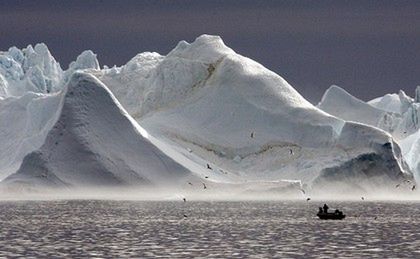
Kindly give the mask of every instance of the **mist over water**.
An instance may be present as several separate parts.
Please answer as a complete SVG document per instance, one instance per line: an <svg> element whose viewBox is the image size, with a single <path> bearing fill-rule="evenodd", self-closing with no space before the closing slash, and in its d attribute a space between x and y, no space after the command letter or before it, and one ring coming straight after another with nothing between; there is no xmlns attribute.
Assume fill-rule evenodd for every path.
<svg viewBox="0 0 420 259"><path fill-rule="evenodd" d="M63 201L0 201L0 256L49 257L144 257L160 256L173 258L198 257L227 258L260 257L305 257L316 256L335 257L339 256L379 258L390 257L418 257L420 253L419 215L420 211L420 202L375 202L371 201L349 202L332 201L327 203L331 209L339 208L348 216L342 221L323 221L318 219L315 214L324 201L239 201L235 202L159 201L61 200Z"/></svg>
<svg viewBox="0 0 420 259"><path fill-rule="evenodd" d="M391 184L374 186L370 185L364 186L365 189L353 187L347 184L333 183L317 188L313 188L293 182L284 184L283 182L250 182L245 184L221 183L206 181L196 181L191 185L186 182L184 186L178 187L171 186L113 187L100 187L80 188L72 187L61 189L57 188L37 187L12 187L0 188L0 201L21 201L36 200L40 201L57 200L121 200L144 201L182 201L183 197L190 201L279 201L292 200L298 202L309 200L314 201L332 200L341 201L359 201L362 199L370 201L407 201L420 202L417 188L413 189L416 185L413 183L401 183L396 186Z"/></svg>

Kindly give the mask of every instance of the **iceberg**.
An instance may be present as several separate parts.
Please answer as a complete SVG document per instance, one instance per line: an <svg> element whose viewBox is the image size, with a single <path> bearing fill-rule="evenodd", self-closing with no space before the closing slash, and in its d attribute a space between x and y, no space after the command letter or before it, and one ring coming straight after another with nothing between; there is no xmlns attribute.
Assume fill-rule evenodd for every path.
<svg viewBox="0 0 420 259"><path fill-rule="evenodd" d="M0 134L0 138L9 144L0 148L0 154L3 184L53 186L67 188L85 186L160 186L164 185L185 186L187 179L195 179L213 186L266 186L286 186L299 181L301 188L324 188L327 183L346 182L358 190L368 191L372 187L389 186L412 175L392 134L402 131L399 127L406 118L400 113L393 113L356 100L337 88L332 88L323 100L324 105L316 107L303 98L285 79L258 63L237 53L226 45L219 36L203 35L191 43L182 41L166 56L153 52L140 53L122 67L101 68L93 51L84 51L64 72L43 43L20 50L15 47L0 53L0 106L5 107L0 114ZM326 108L336 106L336 100L345 101L351 112L335 112ZM407 97L401 105L414 112L413 102ZM363 122L357 116L363 112Z"/></svg>
<svg viewBox="0 0 420 259"><path fill-rule="evenodd" d="M225 45L220 37L207 35L199 36L192 44L182 41L165 57L149 53L137 58L110 75L108 71L101 71L98 78L104 82L139 123L153 136L171 146L203 168L209 163L241 180L262 180L299 179L309 185L327 168L341 165L356 158L361 155L374 153L392 159L398 167L390 170L394 173L410 174L401 158L399 149L388 150L381 147L387 143L394 143L391 136L385 132L367 125L358 125L330 115L315 107L307 101L281 77L255 62L236 53ZM140 75L136 76L136 70L129 69L125 66L140 68L145 67ZM125 96L122 92L136 93L137 103L132 101L133 96ZM129 89L121 91L124 87Z"/></svg>

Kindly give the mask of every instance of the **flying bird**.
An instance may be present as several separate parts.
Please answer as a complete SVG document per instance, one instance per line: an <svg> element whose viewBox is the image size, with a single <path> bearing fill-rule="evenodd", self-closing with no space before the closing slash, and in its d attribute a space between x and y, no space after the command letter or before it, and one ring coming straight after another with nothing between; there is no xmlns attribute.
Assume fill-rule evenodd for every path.
<svg viewBox="0 0 420 259"><path fill-rule="evenodd" d="M192 186L193 184L190 182L187 183Z"/></svg>
<svg viewBox="0 0 420 259"><path fill-rule="evenodd" d="M183 198L183 201L186 202L186 198Z"/></svg>
<svg viewBox="0 0 420 259"><path fill-rule="evenodd" d="M254 132L251 132L251 133L250 137L253 138L254 138Z"/></svg>
<svg viewBox="0 0 420 259"><path fill-rule="evenodd" d="M394 187L398 188L400 185L401 184L398 184Z"/></svg>
<svg viewBox="0 0 420 259"><path fill-rule="evenodd" d="M207 169L212 170L212 168L207 162Z"/></svg>
<svg viewBox="0 0 420 259"><path fill-rule="evenodd" d="M207 187L205 183L203 183L203 189L207 189Z"/></svg>
<svg viewBox="0 0 420 259"><path fill-rule="evenodd" d="M414 191L416 189L416 185L413 185L412 189L410 190Z"/></svg>
<svg viewBox="0 0 420 259"><path fill-rule="evenodd" d="M183 217L185 218L189 217L185 214L183 214Z"/></svg>
<svg viewBox="0 0 420 259"><path fill-rule="evenodd" d="M306 201L310 201L312 199L308 197L306 200Z"/></svg>
<svg viewBox="0 0 420 259"><path fill-rule="evenodd" d="M365 198L363 197L361 197L361 200L365 200Z"/></svg>

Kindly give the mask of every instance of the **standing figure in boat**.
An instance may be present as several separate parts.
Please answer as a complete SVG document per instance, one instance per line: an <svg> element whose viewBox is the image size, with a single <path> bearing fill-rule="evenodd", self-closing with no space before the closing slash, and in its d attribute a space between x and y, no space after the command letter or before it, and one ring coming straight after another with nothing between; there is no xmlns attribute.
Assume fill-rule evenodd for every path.
<svg viewBox="0 0 420 259"><path fill-rule="evenodd" d="M327 204L325 204L324 203L323 208L324 213L328 213L329 206L328 208Z"/></svg>

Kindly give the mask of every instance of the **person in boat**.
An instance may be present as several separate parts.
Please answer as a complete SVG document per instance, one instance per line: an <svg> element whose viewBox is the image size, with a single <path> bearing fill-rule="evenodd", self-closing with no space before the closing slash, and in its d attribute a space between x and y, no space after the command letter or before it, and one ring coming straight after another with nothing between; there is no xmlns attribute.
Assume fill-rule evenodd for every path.
<svg viewBox="0 0 420 259"><path fill-rule="evenodd" d="M319 214L322 214L323 212L323 211L322 207L319 207Z"/></svg>
<svg viewBox="0 0 420 259"><path fill-rule="evenodd" d="M329 206L328 208L327 204L324 204L323 209L324 213L328 213L328 212Z"/></svg>

